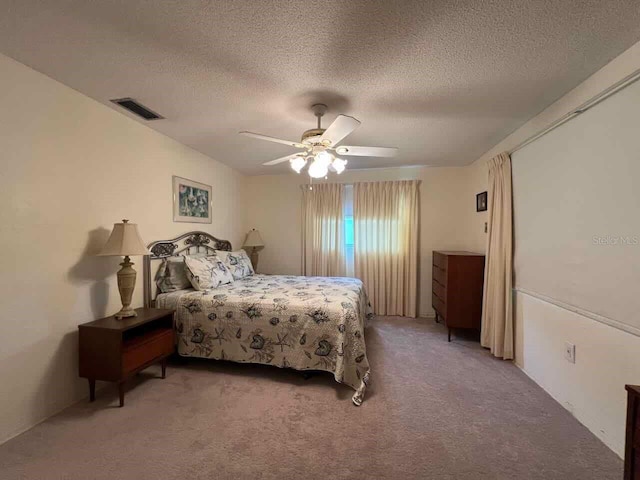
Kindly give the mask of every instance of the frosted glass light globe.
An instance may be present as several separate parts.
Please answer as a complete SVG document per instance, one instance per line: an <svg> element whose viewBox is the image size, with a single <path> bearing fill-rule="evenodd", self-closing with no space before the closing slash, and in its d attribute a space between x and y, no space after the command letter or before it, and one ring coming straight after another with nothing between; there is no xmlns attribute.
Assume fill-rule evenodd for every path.
<svg viewBox="0 0 640 480"><path fill-rule="evenodd" d="M325 151L321 151L315 155L315 161L327 167L330 165L334 158L329 152Z"/></svg>
<svg viewBox="0 0 640 480"><path fill-rule="evenodd" d="M335 158L332 164L333 169L335 170L337 174L338 174L342 173L345 169L347 162L348 161L339 158Z"/></svg>
<svg viewBox="0 0 640 480"><path fill-rule="evenodd" d="M313 161L309 167L308 172L310 177L315 178L321 178L325 177L328 173L328 166L323 163L318 161L316 155L316 160Z"/></svg>
<svg viewBox="0 0 640 480"><path fill-rule="evenodd" d="M298 173L300 173L306 164L306 159L302 157L297 157L291 160L290 161L290 165L292 169Z"/></svg>

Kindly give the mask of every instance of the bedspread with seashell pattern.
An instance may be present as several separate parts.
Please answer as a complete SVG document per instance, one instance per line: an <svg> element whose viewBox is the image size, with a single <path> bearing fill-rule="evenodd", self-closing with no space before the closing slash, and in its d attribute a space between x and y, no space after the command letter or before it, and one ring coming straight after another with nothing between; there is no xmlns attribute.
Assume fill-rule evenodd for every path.
<svg viewBox="0 0 640 480"><path fill-rule="evenodd" d="M209 358L248 363L259 363L300 370L321 370L333 373L336 380L357 390L352 399L354 404L361 405L371 375L365 344L364 330L367 322L373 315L363 284L359 279L343 277L314 277L271 275L253 275L208 291L192 291L181 295L176 304L176 323L179 355ZM156 305L163 309L162 298L158 298Z"/></svg>

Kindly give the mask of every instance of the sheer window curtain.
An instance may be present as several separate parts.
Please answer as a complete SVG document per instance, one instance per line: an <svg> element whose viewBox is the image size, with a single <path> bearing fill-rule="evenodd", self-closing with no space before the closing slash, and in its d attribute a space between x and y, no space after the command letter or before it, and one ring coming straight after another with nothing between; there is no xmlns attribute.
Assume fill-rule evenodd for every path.
<svg viewBox="0 0 640 480"><path fill-rule="evenodd" d="M344 184L316 184L311 188L307 185L301 185L303 194L302 231L302 274L306 276L344 276L345 272L344 233L343 211L344 201Z"/></svg>
<svg viewBox="0 0 640 480"><path fill-rule="evenodd" d="M481 337L481 345L490 349L494 356L509 359L514 359L514 343L512 305L512 256L513 252L511 159L507 153L502 153L489 161L488 220L488 233L487 256L485 271Z"/></svg>
<svg viewBox="0 0 640 480"><path fill-rule="evenodd" d="M363 281L375 313L379 315L396 315L417 317L418 250L419 206L419 181L354 183L354 210L355 276Z"/></svg>

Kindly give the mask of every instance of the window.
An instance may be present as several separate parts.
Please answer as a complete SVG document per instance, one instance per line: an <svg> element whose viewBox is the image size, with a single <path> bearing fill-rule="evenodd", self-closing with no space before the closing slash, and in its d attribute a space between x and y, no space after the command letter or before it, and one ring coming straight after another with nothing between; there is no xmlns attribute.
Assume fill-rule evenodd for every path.
<svg viewBox="0 0 640 480"><path fill-rule="evenodd" d="M354 224L353 215L348 216L346 214L344 219L345 237L345 244L348 248L350 246L353 247L354 245Z"/></svg>
<svg viewBox="0 0 640 480"><path fill-rule="evenodd" d="M345 272L348 277L355 277L354 236L353 197L353 185L345 185L343 212L344 218L344 229L345 257L346 267Z"/></svg>

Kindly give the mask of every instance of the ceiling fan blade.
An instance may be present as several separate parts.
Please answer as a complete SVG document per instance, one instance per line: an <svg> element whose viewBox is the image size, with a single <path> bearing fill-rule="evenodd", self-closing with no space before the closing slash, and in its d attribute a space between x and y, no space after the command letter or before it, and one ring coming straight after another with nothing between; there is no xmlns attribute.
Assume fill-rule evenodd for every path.
<svg viewBox="0 0 640 480"><path fill-rule="evenodd" d="M335 149L336 153L341 156L357 156L380 157L392 157L396 156L398 149L394 147L376 147L354 146L341 146Z"/></svg>
<svg viewBox="0 0 640 480"><path fill-rule="evenodd" d="M269 166L276 165L284 162L289 161L301 155L298 154L293 154L273 160L264 163L261 165Z"/></svg>
<svg viewBox="0 0 640 480"><path fill-rule="evenodd" d="M320 142L327 140L331 142L331 146L335 146L344 138L355 130L355 129L362 123L355 118L343 115L338 115L334 121L326 130L320 138Z"/></svg>
<svg viewBox="0 0 640 480"><path fill-rule="evenodd" d="M276 138L260 134L245 131L241 131L239 134L258 139L288 145L297 148L304 148L304 146L299 142L290 141Z"/></svg>

